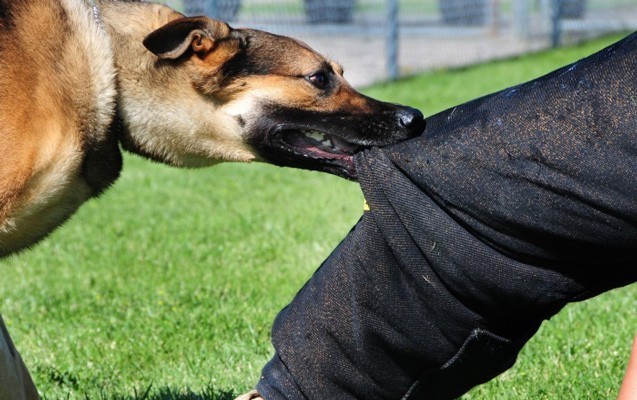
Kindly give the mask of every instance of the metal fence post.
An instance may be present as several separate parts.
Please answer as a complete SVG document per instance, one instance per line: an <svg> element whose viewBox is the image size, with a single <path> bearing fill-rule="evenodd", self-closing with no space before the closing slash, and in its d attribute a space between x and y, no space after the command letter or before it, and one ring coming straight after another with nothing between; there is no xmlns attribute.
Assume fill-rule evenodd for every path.
<svg viewBox="0 0 637 400"><path fill-rule="evenodd" d="M529 0L513 0L512 7L513 27L518 36L524 39L528 39L530 35L530 26L529 22L530 16L530 4Z"/></svg>
<svg viewBox="0 0 637 400"><path fill-rule="evenodd" d="M562 0L553 0L551 6L551 43L553 48L558 47L560 43L561 35L561 26L562 12L563 8L562 5Z"/></svg>
<svg viewBox="0 0 637 400"><path fill-rule="evenodd" d="M386 43L387 58L386 58L388 78L389 80L393 80L397 79L399 74L398 67L398 52L399 30L398 13L399 9L398 0L388 0L387 17L389 27L387 32Z"/></svg>

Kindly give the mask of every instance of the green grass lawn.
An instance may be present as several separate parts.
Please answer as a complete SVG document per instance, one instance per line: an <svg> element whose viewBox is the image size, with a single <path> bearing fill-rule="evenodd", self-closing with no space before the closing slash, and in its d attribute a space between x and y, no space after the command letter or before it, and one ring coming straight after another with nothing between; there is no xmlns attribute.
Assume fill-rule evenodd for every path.
<svg viewBox="0 0 637 400"><path fill-rule="evenodd" d="M285 306L361 215L363 198L357 185L328 175L261 165L220 165L206 170L177 170L127 155L122 178L105 195L86 204L72 220L31 251L1 261L0 309L44 399L230 399L253 386L272 351L268 335L275 314ZM464 399L612 399L617 392L637 325L637 285L633 285L569 307L545 325L522 352L515 367L493 381L470 392ZM535 77L594 52L620 37L612 37L579 46L458 70L434 72L365 90L372 96L421 108L428 115L453 105Z"/></svg>

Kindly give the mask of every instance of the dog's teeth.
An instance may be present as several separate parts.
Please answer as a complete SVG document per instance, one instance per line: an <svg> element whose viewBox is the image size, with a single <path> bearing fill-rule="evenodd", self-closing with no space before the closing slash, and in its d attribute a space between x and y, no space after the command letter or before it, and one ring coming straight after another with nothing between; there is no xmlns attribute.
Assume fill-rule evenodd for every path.
<svg viewBox="0 0 637 400"><path fill-rule="evenodd" d="M321 142L326 140L325 135L319 132L315 131L303 131L303 134L307 137L316 141Z"/></svg>

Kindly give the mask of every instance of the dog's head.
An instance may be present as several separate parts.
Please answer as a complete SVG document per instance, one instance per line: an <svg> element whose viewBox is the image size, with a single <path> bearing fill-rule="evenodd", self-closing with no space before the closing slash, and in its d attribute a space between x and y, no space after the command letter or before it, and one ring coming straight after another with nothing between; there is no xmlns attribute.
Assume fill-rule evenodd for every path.
<svg viewBox="0 0 637 400"><path fill-rule="evenodd" d="M305 44L290 38L250 29L233 29L224 23L203 17L177 19L150 33L142 44L157 57L157 63L163 67L186 69L190 77L189 84L198 92L199 100L215 105L209 115L203 116L210 121L199 121L212 129L208 134L238 148L242 146L257 159L279 165L324 171L352 179L356 177L353 155L362 149L390 144L421 134L425 124L422 113L412 108L378 101L360 94L345 81L341 67L318 54Z"/></svg>

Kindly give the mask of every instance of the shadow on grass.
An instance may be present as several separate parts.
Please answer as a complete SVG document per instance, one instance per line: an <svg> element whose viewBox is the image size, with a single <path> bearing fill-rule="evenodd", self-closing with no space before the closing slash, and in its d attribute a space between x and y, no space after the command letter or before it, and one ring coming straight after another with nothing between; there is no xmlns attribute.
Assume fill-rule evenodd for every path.
<svg viewBox="0 0 637 400"><path fill-rule="evenodd" d="M155 389L152 385L142 391L135 390L132 395L110 395L104 394L100 396L100 400L232 400L240 394L235 394L233 390L221 390L210 387L205 388L199 393L188 390L176 390L168 387Z"/></svg>
<svg viewBox="0 0 637 400"><path fill-rule="evenodd" d="M69 389L67 396L60 397L59 394L54 398L42 393L42 400L69 400L71 397L71 392L76 392L84 400L233 400L242 393L238 393L233 389L220 389L209 383L200 390L194 391L189 388L176 388L168 386L159 387L155 384L151 383L135 388L127 390L123 389L116 389L110 390L104 389L90 390L82 394L80 379L75 373L67 371L61 371L55 368L45 368L36 366L34 370L41 374L44 374L49 381L56 384L60 387ZM94 387L97 385L89 385Z"/></svg>

